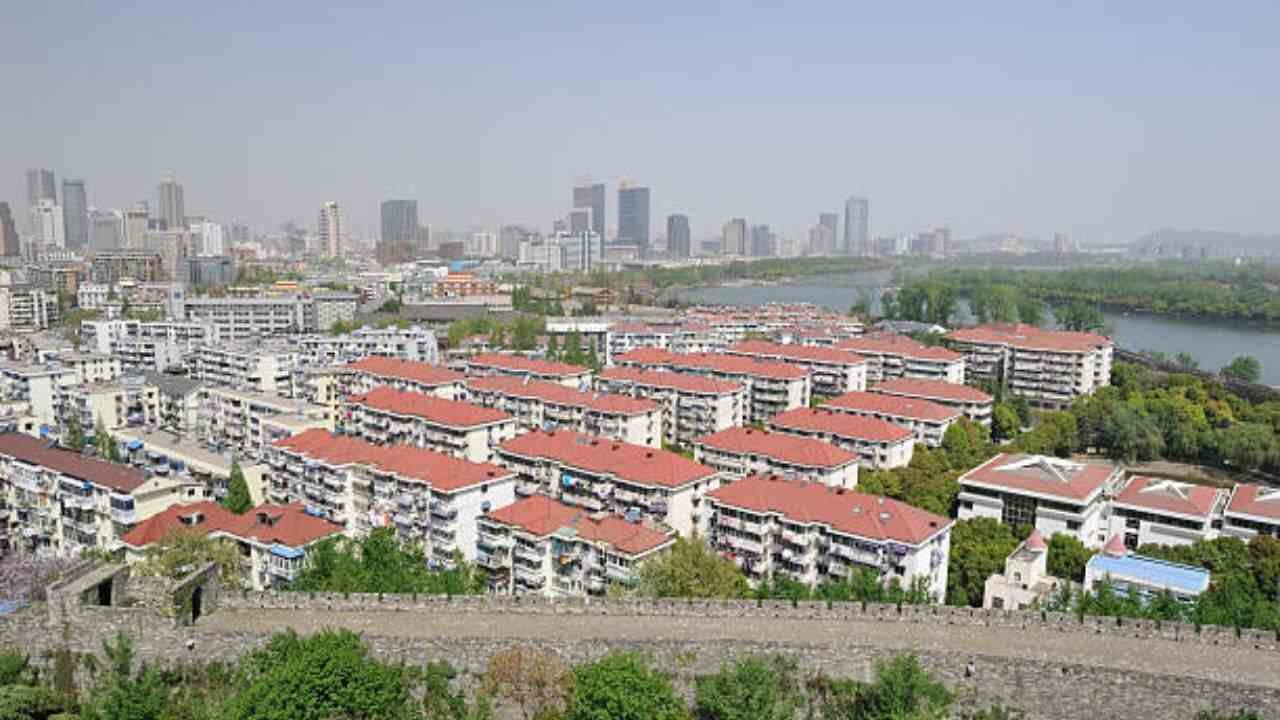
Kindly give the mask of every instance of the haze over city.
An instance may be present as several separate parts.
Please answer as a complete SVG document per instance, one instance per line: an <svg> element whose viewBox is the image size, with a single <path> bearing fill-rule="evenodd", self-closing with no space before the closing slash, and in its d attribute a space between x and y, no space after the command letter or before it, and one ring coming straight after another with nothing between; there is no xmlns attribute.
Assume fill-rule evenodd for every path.
<svg viewBox="0 0 1280 720"><path fill-rule="evenodd" d="M1060 230L1083 242L1126 242L1159 225L1261 233L1280 229L1272 172L1280 158L1276 31L1280 12L1272 2L1097 4L1061 12L1006 2L959 10L943 3L894 8L832 3L766 8L604 3L494 9L398 3L344 10L292 3L222 8L203 3L32 4L0 28L0 53L8 70L0 129L7 150L0 159L0 198L22 206L24 170L43 166L87 182L90 205L118 209L154 197L157 182L172 172L185 185L189 210L272 230L288 219L311 227L324 200L343 204L353 236L375 237L381 199L416 198L423 223L459 228L521 221L544 228L570 208L570 186L589 177L609 184L608 226L616 225L616 187L623 178L651 187L654 226L670 212L688 213L695 238L714 236L730 217L770 223L782 233L800 238L821 212L839 212L849 194L871 198L871 234L910 233L945 224L957 237L1012 231L1044 237Z"/></svg>

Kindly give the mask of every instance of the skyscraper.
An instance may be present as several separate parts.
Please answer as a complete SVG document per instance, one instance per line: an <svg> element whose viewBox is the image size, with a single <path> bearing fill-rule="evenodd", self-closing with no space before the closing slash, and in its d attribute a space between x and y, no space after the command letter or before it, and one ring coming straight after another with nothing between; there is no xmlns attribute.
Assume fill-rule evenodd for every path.
<svg viewBox="0 0 1280 720"><path fill-rule="evenodd" d="M29 169L26 173L26 177L28 200L28 208L32 208L38 205L41 200L49 200L56 204L57 200L54 174L52 170L42 169Z"/></svg>
<svg viewBox="0 0 1280 720"><path fill-rule="evenodd" d="M573 208L590 208L592 212L592 224L591 229L598 234L601 238L605 237L606 207L606 186L602 183L593 183L573 187Z"/></svg>
<svg viewBox="0 0 1280 720"><path fill-rule="evenodd" d="M344 255L346 248L346 228L339 205L334 201L330 201L323 204L319 214L318 231L321 252L327 257L340 258Z"/></svg>
<svg viewBox="0 0 1280 720"><path fill-rule="evenodd" d="M688 216L683 214L672 214L667 217L667 237L669 254L673 257L689 257L691 253L691 235Z"/></svg>
<svg viewBox="0 0 1280 720"><path fill-rule="evenodd" d="M586 232L594 232L595 223L594 216L594 210L590 207L575 207L569 214L568 220L569 232L576 235Z"/></svg>
<svg viewBox="0 0 1280 720"><path fill-rule="evenodd" d="M166 229L173 230L185 229L186 225L183 187L174 178L168 177L158 187L159 219Z"/></svg>
<svg viewBox="0 0 1280 720"><path fill-rule="evenodd" d="M13 257L21 254L21 245L10 206L7 202L0 201L0 252L7 257Z"/></svg>
<svg viewBox="0 0 1280 720"><path fill-rule="evenodd" d="M40 252L50 247L65 248L65 230L62 209L49 199L42 199L32 209L32 225L34 238Z"/></svg>
<svg viewBox="0 0 1280 720"><path fill-rule="evenodd" d="M394 199L381 202L381 235L379 245L379 250L393 250L398 246L403 250L413 251L419 245L419 224L416 200L398 200Z"/></svg>
<svg viewBox="0 0 1280 720"><path fill-rule="evenodd" d="M845 223L843 243L841 250L842 254L849 255L870 255L872 250L868 231L869 199L853 196L846 201L845 208Z"/></svg>
<svg viewBox="0 0 1280 720"><path fill-rule="evenodd" d="M829 231L831 240L833 244L840 236L838 231L839 213L821 213L819 216L819 225L826 227ZM829 248L826 252L832 252Z"/></svg>
<svg viewBox="0 0 1280 720"><path fill-rule="evenodd" d="M132 250L140 250L145 248L145 238L150 221L149 212L145 206L140 206L126 211L124 215L124 248Z"/></svg>
<svg viewBox="0 0 1280 720"><path fill-rule="evenodd" d="M832 254L835 241L835 236L831 226L821 221L820 223L812 227L809 232L809 239L808 254L813 255L828 255Z"/></svg>
<svg viewBox="0 0 1280 720"><path fill-rule="evenodd" d="M733 218L723 226L722 232L721 255L747 255L747 238L748 234L746 220L742 218Z"/></svg>
<svg viewBox="0 0 1280 720"><path fill-rule="evenodd" d="M89 218L85 182L79 179L64 179L62 183L63 211L63 220L65 235L65 247L70 250L83 250L88 244L88 224Z"/></svg>
<svg viewBox="0 0 1280 720"><path fill-rule="evenodd" d="M124 247L124 214L118 211L103 211L95 210L90 213L89 228L89 243L88 248L92 251L103 251L120 249Z"/></svg>
<svg viewBox="0 0 1280 720"><path fill-rule="evenodd" d="M768 225L758 225L751 228L750 254L756 257L771 257L777 254L775 237Z"/></svg>
<svg viewBox="0 0 1280 720"><path fill-rule="evenodd" d="M642 256L648 253L650 239L650 189L646 187L632 186L624 182L619 191L618 244L636 244Z"/></svg>

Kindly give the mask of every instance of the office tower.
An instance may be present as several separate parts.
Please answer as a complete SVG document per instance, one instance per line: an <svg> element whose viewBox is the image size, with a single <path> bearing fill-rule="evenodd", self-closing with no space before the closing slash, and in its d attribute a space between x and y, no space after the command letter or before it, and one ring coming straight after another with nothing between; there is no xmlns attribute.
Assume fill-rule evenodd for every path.
<svg viewBox="0 0 1280 720"><path fill-rule="evenodd" d="M869 199L853 196L848 199L845 205L845 218L844 239L841 253L847 255L870 255L872 250L868 233Z"/></svg>
<svg viewBox="0 0 1280 720"><path fill-rule="evenodd" d="M124 214L118 211L102 211L94 209L89 212L89 238L88 249L93 252L116 250L124 248Z"/></svg>
<svg viewBox="0 0 1280 720"><path fill-rule="evenodd" d="M688 216L681 214L672 214L667 217L667 229L668 251L672 257L689 257L691 253L691 235Z"/></svg>
<svg viewBox="0 0 1280 720"><path fill-rule="evenodd" d="M38 248L42 251L49 247L65 248L65 229L62 209L49 199L42 199L31 210L33 236Z"/></svg>
<svg viewBox="0 0 1280 720"><path fill-rule="evenodd" d="M26 177L28 200L28 208L34 208L43 200L48 200L56 204L57 199L54 174L51 170L43 169L29 169L26 173Z"/></svg>
<svg viewBox="0 0 1280 720"><path fill-rule="evenodd" d="M746 220L741 218L734 218L727 222L722 229L721 255L747 255L747 240L748 234Z"/></svg>
<svg viewBox="0 0 1280 720"><path fill-rule="evenodd" d="M344 255L347 243L345 223L338 203L333 201L324 202L320 211L318 225L318 233L321 253L329 257L340 258Z"/></svg>
<svg viewBox="0 0 1280 720"><path fill-rule="evenodd" d="M812 227L809 232L809 240L808 255L830 255L834 252L836 240L835 232L831 226L823 221Z"/></svg>
<svg viewBox="0 0 1280 720"><path fill-rule="evenodd" d="M150 217L145 206L141 206L124 212L124 248L132 250L142 250L145 245L145 236L149 228Z"/></svg>
<svg viewBox="0 0 1280 720"><path fill-rule="evenodd" d="M595 223L593 218L594 213L593 209L589 207L577 207L570 211L568 219L569 232L576 235L586 232L594 232Z"/></svg>
<svg viewBox="0 0 1280 720"><path fill-rule="evenodd" d="M776 249L776 240L774 235L768 225L759 225L751 227L750 252L751 255L757 257L771 257L777 254Z"/></svg>
<svg viewBox="0 0 1280 720"><path fill-rule="evenodd" d="M232 223L230 233L230 240L233 245L238 244L246 244L250 242L250 233L247 225L240 223Z"/></svg>
<svg viewBox="0 0 1280 720"><path fill-rule="evenodd" d="M819 216L819 225L826 227L829 231L833 245L825 252L830 253L834 248L834 243L836 239L840 237L838 230L839 213L821 213Z"/></svg>
<svg viewBox="0 0 1280 720"><path fill-rule="evenodd" d="M223 226L217 223L205 221L192 224L188 227L191 233L191 255L221 256L226 254L226 232Z"/></svg>
<svg viewBox="0 0 1280 720"><path fill-rule="evenodd" d="M0 252L7 257L14 257L21 254L20 240L10 206L7 202L0 201Z"/></svg>
<svg viewBox="0 0 1280 720"><path fill-rule="evenodd" d="M79 179L64 179L62 183L62 206L65 235L65 248L72 250L82 250L88 245L88 209L85 182Z"/></svg>
<svg viewBox="0 0 1280 720"><path fill-rule="evenodd" d="M606 207L606 186L602 183L593 183L573 187L573 208L590 208L592 213L591 218L592 224L591 229L602 238L605 237Z"/></svg>
<svg viewBox="0 0 1280 720"><path fill-rule="evenodd" d="M393 249L398 246L407 250L412 250L420 246L418 212L416 200L400 200L394 199L381 202L381 232L379 248Z"/></svg>
<svg viewBox="0 0 1280 720"><path fill-rule="evenodd" d="M618 243L637 245L642 256L647 254L650 240L650 189L646 187L631 186L624 182L619 190Z"/></svg>
<svg viewBox="0 0 1280 720"><path fill-rule="evenodd" d="M180 230L186 228L186 221L183 186L176 182L174 178L170 177L165 179L158 187L159 220L163 225L163 229L174 230Z"/></svg>
<svg viewBox="0 0 1280 720"><path fill-rule="evenodd" d="M149 231L145 233L143 247L146 251L159 253L161 257L161 270L167 280L185 284L189 283L189 270L187 259L191 254L191 236L185 229L162 231Z"/></svg>

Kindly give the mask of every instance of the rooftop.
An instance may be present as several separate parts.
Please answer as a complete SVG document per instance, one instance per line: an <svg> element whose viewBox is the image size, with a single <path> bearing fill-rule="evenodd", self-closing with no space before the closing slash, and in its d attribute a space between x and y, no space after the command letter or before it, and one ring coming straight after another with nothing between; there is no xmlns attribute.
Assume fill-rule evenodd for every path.
<svg viewBox="0 0 1280 720"><path fill-rule="evenodd" d="M1083 353L1111 343L1110 339L1093 333L1085 332L1050 330L1024 324L1004 324L994 323L967 328L962 328L951 331L947 336L951 340L970 343L1003 345L1026 350L1044 350Z"/></svg>
<svg viewBox="0 0 1280 720"><path fill-rule="evenodd" d="M523 434L505 442L499 447L499 451L529 458L543 458L599 475L611 474L624 481L641 485L674 488L717 475L715 470L673 452L605 439L569 431L537 432Z"/></svg>
<svg viewBox="0 0 1280 720"><path fill-rule="evenodd" d="M494 392L513 397L532 398L551 403L582 408L604 413L628 415L639 415L656 411L659 407L653 401L629 397L621 394L577 390L551 381L522 378L512 376L497 375L493 376L469 378L466 383L468 389L478 392Z"/></svg>
<svg viewBox="0 0 1280 720"><path fill-rule="evenodd" d="M1018 492L1029 492L1069 499L1077 502L1087 500L1102 488L1118 469L1116 465L1083 463L1055 457L1036 455L1002 453L976 468L967 472L958 479L961 484L972 483Z"/></svg>
<svg viewBox="0 0 1280 720"><path fill-rule="evenodd" d="M1207 519L1217 504L1220 494L1218 490L1214 488L1166 479L1143 476L1134 476L1113 502L1158 512L1173 513Z"/></svg>
<svg viewBox="0 0 1280 720"><path fill-rule="evenodd" d="M48 443L24 434L11 432L0 434L0 453L31 465L41 466L78 480L87 481L127 494L144 485L147 480L146 474L135 468L84 456L78 452L58 447L50 447Z"/></svg>
<svg viewBox="0 0 1280 720"><path fill-rule="evenodd" d="M606 380L624 381L642 385L660 387L693 393L712 394L727 394L739 392L743 389L742 385L732 382L718 380L685 373L651 370L626 366L615 366L601 371L597 377Z"/></svg>
<svg viewBox="0 0 1280 720"><path fill-rule="evenodd" d="M183 530L202 531L207 534L219 532L265 545L278 544L296 548L343 532L342 526L307 514L300 505L260 505L241 515L234 514L214 502L205 502L172 506L144 521L123 536L123 543L133 547L144 547L158 541L170 532ZM199 523L191 524L194 518L199 518Z"/></svg>
<svg viewBox="0 0 1280 720"><path fill-rule="evenodd" d="M763 340L747 340L734 345L727 349L729 353L781 358L787 360L810 362L849 364L864 364L866 360L855 353L842 349L777 343Z"/></svg>
<svg viewBox="0 0 1280 720"><path fill-rule="evenodd" d="M958 362L963 360L963 355L943 347L926 345L908 336L894 333L877 333L861 337L845 339L835 346L845 350L870 354L880 354L897 355L908 358L944 362Z"/></svg>
<svg viewBox="0 0 1280 720"><path fill-rule="evenodd" d="M901 426L877 418L855 415L845 412L819 408L797 408L776 415L768 422L773 429L794 430L828 433L842 437L874 442L898 442L911 439L913 435L911 431Z"/></svg>
<svg viewBox="0 0 1280 720"><path fill-rule="evenodd" d="M1146 586L1191 595L1198 595L1209 588L1211 572L1202 568L1160 560L1130 553L1120 557L1099 553L1088 559L1087 568L1095 578L1109 576L1118 581L1136 582Z"/></svg>
<svg viewBox="0 0 1280 720"><path fill-rule="evenodd" d="M478 427L512 420L512 416L498 410L464 402L439 398L415 392L397 390L386 386L378 386L365 395L349 397L346 402L404 416L413 416L441 425L459 428Z"/></svg>
<svg viewBox="0 0 1280 720"><path fill-rule="evenodd" d="M710 353L697 353L695 354L674 354L666 363L675 368L694 370L706 370L731 375L742 375L775 379L792 380L808 377L809 371L802 366L779 361L767 360L756 357Z"/></svg>
<svg viewBox="0 0 1280 720"><path fill-rule="evenodd" d="M911 399L898 396L858 391L854 391L841 395L823 403L822 407L835 409L843 411L877 413L933 422L944 422L957 418L962 414L959 410L941 405L922 399Z"/></svg>
<svg viewBox="0 0 1280 720"><path fill-rule="evenodd" d="M914 397L955 402L980 403L989 403L993 401L993 396L970 386L941 380L908 378L897 378L883 381L870 388L870 392Z"/></svg>
<svg viewBox="0 0 1280 720"><path fill-rule="evenodd" d="M527 358L522 356L507 354L490 353L477 355L468 359L468 366L497 368L508 371L560 377L575 377L592 372L589 368L565 363Z"/></svg>
<svg viewBox="0 0 1280 720"><path fill-rule="evenodd" d="M619 515L592 516L580 509L565 504L544 495L534 495L489 513L487 519L518 528L535 536L546 537L566 528L581 539L605 544L625 554L640 555L673 543L675 539L674 533L661 531L643 524L629 522Z"/></svg>
<svg viewBox="0 0 1280 720"><path fill-rule="evenodd" d="M765 431L752 428L733 427L696 439L695 444L728 452L752 454L773 458L784 462L807 467L838 468L856 462L858 458L855 454L818 439Z"/></svg>
<svg viewBox="0 0 1280 720"><path fill-rule="evenodd" d="M464 374L428 363L375 356L371 356L346 365L344 369L366 373L375 376L406 380L429 386L446 385L463 381Z"/></svg>
<svg viewBox="0 0 1280 720"><path fill-rule="evenodd" d="M1242 484L1235 485L1226 511L1233 513L1263 518L1280 523L1280 488L1269 487L1255 484Z"/></svg>

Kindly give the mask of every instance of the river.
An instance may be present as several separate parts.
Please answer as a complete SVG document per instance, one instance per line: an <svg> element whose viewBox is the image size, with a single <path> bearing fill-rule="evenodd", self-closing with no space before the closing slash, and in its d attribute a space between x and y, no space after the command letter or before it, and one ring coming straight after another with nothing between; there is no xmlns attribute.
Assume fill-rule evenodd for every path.
<svg viewBox="0 0 1280 720"><path fill-rule="evenodd" d="M1126 349L1159 351L1172 355L1181 352L1190 353L1204 370L1217 370L1239 355L1252 355L1262 363L1263 383L1280 386L1280 331L1255 324L1233 321L1105 312L1106 320L1113 329L1116 342ZM843 275L821 276L781 284L708 287L682 291L678 295L684 301L718 304L752 305L773 302L806 302L845 312L862 297L871 297L875 310L881 291L892 275L887 270ZM961 313L969 314L966 305Z"/></svg>

